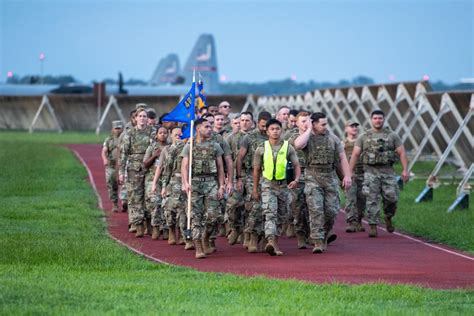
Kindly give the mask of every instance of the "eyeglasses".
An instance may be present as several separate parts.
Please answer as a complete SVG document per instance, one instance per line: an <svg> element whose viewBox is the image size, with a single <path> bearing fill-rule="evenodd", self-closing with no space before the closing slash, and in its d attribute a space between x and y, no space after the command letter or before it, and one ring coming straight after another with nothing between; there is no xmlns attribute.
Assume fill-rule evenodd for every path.
<svg viewBox="0 0 474 316"><path fill-rule="evenodd" d="M228 105L224 105L219 107L223 108L230 108L230 106Z"/></svg>

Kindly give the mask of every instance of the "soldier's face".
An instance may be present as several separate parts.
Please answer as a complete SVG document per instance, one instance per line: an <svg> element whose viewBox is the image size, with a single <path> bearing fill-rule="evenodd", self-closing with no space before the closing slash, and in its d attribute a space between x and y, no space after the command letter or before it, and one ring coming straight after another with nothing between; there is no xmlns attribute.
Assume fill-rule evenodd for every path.
<svg viewBox="0 0 474 316"><path fill-rule="evenodd" d="M264 134L266 130L266 123L267 121L262 119L262 120L259 121L257 125L258 128L261 133Z"/></svg>
<svg viewBox="0 0 474 316"><path fill-rule="evenodd" d="M176 141L180 139L182 135L182 133L181 129L177 128L173 129L171 136L173 141Z"/></svg>
<svg viewBox="0 0 474 316"><path fill-rule="evenodd" d="M148 118L147 123L148 126L155 126L156 124L156 119L154 119Z"/></svg>
<svg viewBox="0 0 474 316"><path fill-rule="evenodd" d="M137 126L141 128L145 127L147 123L148 118L147 113L147 112L143 110L143 111L138 112L136 116Z"/></svg>
<svg viewBox="0 0 474 316"><path fill-rule="evenodd" d="M357 124L351 124L353 125L346 126L345 131L348 134L346 135L351 135L352 137L356 137L358 133L359 129L359 125Z"/></svg>
<svg viewBox="0 0 474 316"><path fill-rule="evenodd" d="M219 112L225 115L226 116L230 113L231 109L231 108L230 104L223 104L225 105L220 105L219 108Z"/></svg>
<svg viewBox="0 0 474 316"><path fill-rule="evenodd" d="M122 128L114 128L113 130L113 134L116 136L120 136L123 130Z"/></svg>
<svg viewBox="0 0 474 316"><path fill-rule="evenodd" d="M237 132L238 130L239 132L240 126L240 118L237 118L232 120L232 127L233 131Z"/></svg>
<svg viewBox="0 0 474 316"><path fill-rule="evenodd" d="M168 136L168 132L166 128L162 127L158 130L157 136L156 137L158 141L163 143L166 142Z"/></svg>
<svg viewBox="0 0 474 316"><path fill-rule="evenodd" d="M284 123L288 121L288 118L290 110L287 108L283 108L278 112L277 119L282 123Z"/></svg>
<svg viewBox="0 0 474 316"><path fill-rule="evenodd" d="M209 106L208 108L208 112L214 115L218 113L219 111L218 112L218 107L216 106Z"/></svg>
<svg viewBox="0 0 474 316"><path fill-rule="evenodd" d="M207 139L211 137L212 131L212 127L210 123L209 122L205 122L199 125L199 130L201 137L205 138Z"/></svg>
<svg viewBox="0 0 474 316"><path fill-rule="evenodd" d="M287 126L289 128L293 128L296 124L297 120L296 116L292 115L289 115Z"/></svg>
<svg viewBox="0 0 474 316"><path fill-rule="evenodd" d="M308 128L308 122L310 118L308 117L310 116L300 116L297 120L296 124L298 128L301 133L305 132Z"/></svg>
<svg viewBox="0 0 474 316"><path fill-rule="evenodd" d="M313 122L313 131L317 134L325 134L325 133L327 130L327 118L320 118L317 122Z"/></svg>
<svg viewBox="0 0 474 316"><path fill-rule="evenodd" d="M277 124L271 124L266 131L267 134L270 139L274 139L275 140L280 138L281 132L281 127Z"/></svg>
<svg viewBox="0 0 474 316"><path fill-rule="evenodd" d="M253 122L252 121L251 116L247 114L243 114L245 115L241 115L240 120L240 129L245 132L248 132L252 127Z"/></svg>
<svg viewBox="0 0 474 316"><path fill-rule="evenodd" d="M222 128L224 125L224 117L221 115L216 115L214 119L214 126L218 128Z"/></svg>
<svg viewBox="0 0 474 316"><path fill-rule="evenodd" d="M374 129L378 129L377 130L382 128L384 124L384 116L379 114L376 114L371 117L371 119L372 125Z"/></svg>

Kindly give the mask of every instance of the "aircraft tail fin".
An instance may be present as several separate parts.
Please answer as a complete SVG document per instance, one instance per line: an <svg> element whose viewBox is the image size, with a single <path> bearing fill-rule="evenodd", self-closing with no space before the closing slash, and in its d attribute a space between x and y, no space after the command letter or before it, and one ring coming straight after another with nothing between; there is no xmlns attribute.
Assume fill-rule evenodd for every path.
<svg viewBox="0 0 474 316"><path fill-rule="evenodd" d="M169 55L161 59L156 68L150 80L150 84L155 85L176 84L180 70L179 57L175 54L169 54Z"/></svg>

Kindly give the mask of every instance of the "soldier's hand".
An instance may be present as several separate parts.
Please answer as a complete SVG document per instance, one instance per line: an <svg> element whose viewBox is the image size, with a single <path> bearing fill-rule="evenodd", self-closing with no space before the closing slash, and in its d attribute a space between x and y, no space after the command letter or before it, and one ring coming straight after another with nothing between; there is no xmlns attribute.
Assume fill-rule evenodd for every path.
<svg viewBox="0 0 474 316"><path fill-rule="evenodd" d="M231 196L234 190L232 182L229 181L226 185L225 192L228 196Z"/></svg>
<svg viewBox="0 0 474 316"><path fill-rule="evenodd" d="M119 184L122 185L124 184L124 176L123 175L119 175Z"/></svg>
<svg viewBox="0 0 474 316"><path fill-rule="evenodd" d="M110 165L109 164L108 161L103 161L103 165L106 166Z"/></svg>
<svg viewBox="0 0 474 316"><path fill-rule="evenodd" d="M292 181L288 184L287 188L288 186L288 189L293 189L297 187L298 186L298 182L296 181Z"/></svg>
<svg viewBox="0 0 474 316"><path fill-rule="evenodd" d="M409 180L410 176L409 172L407 170L403 170L401 174L401 176L404 183L405 181L405 183Z"/></svg>
<svg viewBox="0 0 474 316"><path fill-rule="evenodd" d="M156 192L156 183L153 182L152 185L151 191L154 192Z"/></svg>
<svg viewBox="0 0 474 316"><path fill-rule="evenodd" d="M161 193L161 197L164 198L168 195L167 194L166 188L162 188Z"/></svg>
<svg viewBox="0 0 474 316"><path fill-rule="evenodd" d="M189 185L190 184L184 184L183 182L182 187L182 191L186 193L187 195L191 190L191 189Z"/></svg>
<svg viewBox="0 0 474 316"><path fill-rule="evenodd" d="M220 200L224 197L225 187L226 186L220 186L217 192L217 196L218 200Z"/></svg>
<svg viewBox="0 0 474 316"><path fill-rule="evenodd" d="M352 181L351 177L345 176L342 180L342 185L346 192L349 190L352 185Z"/></svg>
<svg viewBox="0 0 474 316"><path fill-rule="evenodd" d="M260 198L257 190L255 188L252 192L252 197L255 201L259 201Z"/></svg>
<svg viewBox="0 0 474 316"><path fill-rule="evenodd" d="M243 183L242 178L238 178L237 181L236 185L236 189L240 192L243 192Z"/></svg>

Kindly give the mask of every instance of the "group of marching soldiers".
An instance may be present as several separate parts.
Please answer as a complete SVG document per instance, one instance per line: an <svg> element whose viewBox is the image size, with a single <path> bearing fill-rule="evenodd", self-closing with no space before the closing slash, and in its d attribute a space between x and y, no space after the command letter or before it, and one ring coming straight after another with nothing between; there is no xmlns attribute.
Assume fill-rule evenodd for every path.
<svg viewBox="0 0 474 316"><path fill-rule="evenodd" d="M204 258L216 251L216 237L226 235L229 245L242 244L249 253L265 252L273 256L284 255L278 244L280 236L296 237L296 246L301 250L311 244L313 253L323 253L337 237L332 228L340 208L339 192L342 187L346 197L346 232L351 233L366 231L361 220L366 219L369 225L369 237L376 237L382 199L387 232L394 232L392 219L396 211L399 193L393 165L399 159L403 169L401 179L408 181L407 160L404 148L398 135L383 126L385 117L383 111L377 110L371 113L371 128L360 135L358 122L351 120L347 121L345 127L346 138L343 142L329 130L326 115L321 112L309 113L282 106L276 115L263 111L255 118L252 112L231 113L231 105L225 101L216 106L212 105L198 110L193 141L182 139L182 127L176 123L157 120L156 111L138 103L125 128L120 121L114 121L112 133L104 142L102 154L113 212L119 212L119 192L123 211L128 211L129 231L139 237L150 234L152 239L166 238L170 245L184 245L185 250L195 250L195 258Z"/></svg>

